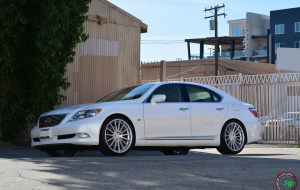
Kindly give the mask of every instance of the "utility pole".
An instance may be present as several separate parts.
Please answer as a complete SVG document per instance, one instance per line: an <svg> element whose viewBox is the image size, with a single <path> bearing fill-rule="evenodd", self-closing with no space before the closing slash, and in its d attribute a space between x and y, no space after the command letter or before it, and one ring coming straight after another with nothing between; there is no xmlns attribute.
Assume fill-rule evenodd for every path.
<svg viewBox="0 0 300 190"><path fill-rule="evenodd" d="M219 46L218 39L218 16L222 16L223 15L225 19L225 16L228 16L224 13L220 14L218 14L219 9L223 8L225 7L224 3L222 6L218 6L218 5L214 7L209 8L211 9L206 9L205 7L205 12L208 11L212 12L215 15L211 16L205 17L205 19L209 18L213 18L214 16L215 26L215 76L219 76L218 61ZM211 11L214 10L214 12Z"/></svg>

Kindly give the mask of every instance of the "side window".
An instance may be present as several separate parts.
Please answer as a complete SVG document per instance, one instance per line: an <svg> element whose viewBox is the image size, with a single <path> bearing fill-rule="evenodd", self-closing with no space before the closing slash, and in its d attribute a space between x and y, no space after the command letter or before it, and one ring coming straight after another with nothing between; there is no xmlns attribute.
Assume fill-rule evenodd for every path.
<svg viewBox="0 0 300 190"><path fill-rule="evenodd" d="M174 84L166 84L168 85L163 85L157 88L148 99L147 102L151 102L151 100L153 96L158 94L162 94L166 95L166 101L164 102L182 102L182 97L180 85Z"/></svg>
<svg viewBox="0 0 300 190"><path fill-rule="evenodd" d="M213 92L211 92L211 93L213 97L214 102L220 102L221 101L221 97L217 94Z"/></svg>
<svg viewBox="0 0 300 190"><path fill-rule="evenodd" d="M186 85L186 88L189 96L190 102L219 102L221 101L221 97L212 91L203 87L192 85Z"/></svg>

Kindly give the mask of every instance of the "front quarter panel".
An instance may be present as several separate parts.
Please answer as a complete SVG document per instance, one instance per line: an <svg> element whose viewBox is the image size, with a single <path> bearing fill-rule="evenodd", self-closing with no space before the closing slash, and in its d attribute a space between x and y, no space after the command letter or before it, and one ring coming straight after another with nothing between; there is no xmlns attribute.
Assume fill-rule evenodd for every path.
<svg viewBox="0 0 300 190"><path fill-rule="evenodd" d="M50 138L42 139L37 142L32 141L32 146L34 147L42 145L68 144L81 145L98 145L100 132L102 125L109 116L116 114L120 114L125 116L129 118L133 124L135 129L137 139L144 137L144 130L142 117L143 115L142 103L136 102L116 102L111 104L103 105L96 105L92 108L101 108L101 111L96 117L83 119L78 121L68 122L68 120L72 117L73 113L67 115L65 119L58 125L56 126L40 128L36 126L31 130L31 138L39 138L40 136L41 130L45 130L49 129L51 134L50 133ZM82 139L78 139L74 138L62 140L58 140L58 135L63 135L81 133L83 132L89 134L91 138Z"/></svg>
<svg viewBox="0 0 300 190"><path fill-rule="evenodd" d="M114 104L106 107L106 106L101 108L102 110L100 114L101 114L101 117L107 118L113 115L117 115L118 114L123 115L129 118L133 125L135 129L136 136L136 140L143 139L144 139L144 134L143 115L143 108L142 103L138 103L132 103L124 104L126 103L118 104ZM100 130L99 128L99 132L100 134Z"/></svg>

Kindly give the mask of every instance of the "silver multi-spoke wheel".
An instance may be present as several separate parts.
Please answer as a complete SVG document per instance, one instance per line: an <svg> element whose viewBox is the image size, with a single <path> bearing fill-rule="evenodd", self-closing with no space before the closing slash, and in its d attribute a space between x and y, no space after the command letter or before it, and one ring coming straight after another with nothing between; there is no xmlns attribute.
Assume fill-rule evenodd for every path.
<svg viewBox="0 0 300 190"><path fill-rule="evenodd" d="M242 127L237 123L236 123L233 122L228 125L227 126L225 130L225 141L228 147L229 148L233 151L239 151L242 147L243 149L244 143L244 133Z"/></svg>
<svg viewBox="0 0 300 190"><path fill-rule="evenodd" d="M132 131L128 123L121 119L114 119L106 126L105 133L105 140L109 148L113 151L117 153L123 153L127 151L131 145L132 143Z"/></svg>
<svg viewBox="0 0 300 190"><path fill-rule="evenodd" d="M241 122L234 120L227 122L224 126L221 132L221 142L220 146L216 149L222 154L236 154L242 151L246 142L246 133Z"/></svg>
<svg viewBox="0 0 300 190"><path fill-rule="evenodd" d="M100 138L99 147L101 152L106 155L111 156L120 156L124 155L128 152L129 152L135 141L135 135L133 127L130 121L126 118L122 116L116 116L107 120L103 125L100 134Z"/></svg>

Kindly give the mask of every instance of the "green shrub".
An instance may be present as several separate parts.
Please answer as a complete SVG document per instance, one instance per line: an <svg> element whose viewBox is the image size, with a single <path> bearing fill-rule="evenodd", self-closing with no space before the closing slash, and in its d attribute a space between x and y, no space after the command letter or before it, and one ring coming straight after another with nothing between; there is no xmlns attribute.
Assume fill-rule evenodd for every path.
<svg viewBox="0 0 300 190"><path fill-rule="evenodd" d="M0 129L4 140L12 140L18 136L21 130L25 127L28 122L36 121L39 115L54 108L54 106L58 105L66 98L59 93L61 89L66 90L70 85L64 76L67 64L72 62L75 53L74 49L76 44L87 39L84 29L83 23L87 18L85 14L88 10L88 4L91 0L11 0L7 1L0 1L0 96Z"/></svg>

